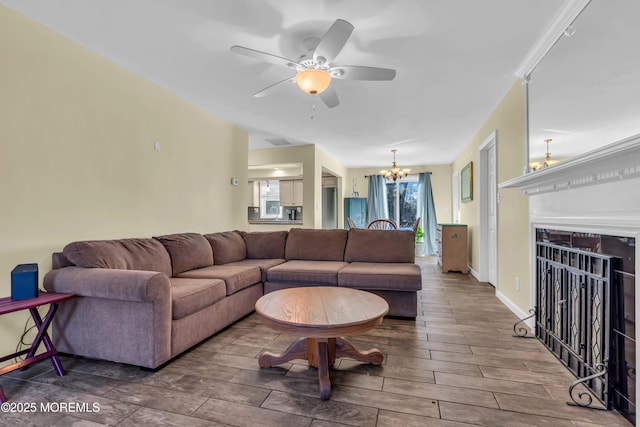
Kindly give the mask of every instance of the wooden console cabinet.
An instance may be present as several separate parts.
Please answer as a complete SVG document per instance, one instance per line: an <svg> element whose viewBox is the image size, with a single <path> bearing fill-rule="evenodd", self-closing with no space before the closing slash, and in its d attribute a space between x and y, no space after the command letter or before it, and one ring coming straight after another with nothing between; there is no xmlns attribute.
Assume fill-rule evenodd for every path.
<svg viewBox="0 0 640 427"><path fill-rule="evenodd" d="M441 266L442 272L457 271L464 273L468 273L467 234L467 226L463 224L438 224L437 229L437 234L436 239L438 247L438 262Z"/></svg>

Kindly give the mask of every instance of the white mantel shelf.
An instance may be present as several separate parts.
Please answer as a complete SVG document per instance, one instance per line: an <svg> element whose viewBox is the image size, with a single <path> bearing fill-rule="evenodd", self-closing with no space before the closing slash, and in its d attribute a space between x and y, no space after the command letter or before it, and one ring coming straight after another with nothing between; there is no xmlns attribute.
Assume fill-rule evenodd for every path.
<svg viewBox="0 0 640 427"><path fill-rule="evenodd" d="M534 195L542 193L559 191L614 181L625 180L640 177L640 134L603 147L543 169L500 183L498 188L520 188L528 195Z"/></svg>
<svg viewBox="0 0 640 427"><path fill-rule="evenodd" d="M538 229L560 230L635 239L635 318L640 318L640 249L640 239L640 180L633 178L640 178L640 134L528 174L500 183L499 189L514 188L521 189L528 196L529 224L529 282L529 307L538 306L536 288L538 281L536 238ZM517 316L527 316L522 307L512 302L501 291L497 291L498 296ZM636 366L640 353L640 327L635 332ZM640 382L634 388L637 396L640 391ZM529 318L527 325L533 328L533 320Z"/></svg>

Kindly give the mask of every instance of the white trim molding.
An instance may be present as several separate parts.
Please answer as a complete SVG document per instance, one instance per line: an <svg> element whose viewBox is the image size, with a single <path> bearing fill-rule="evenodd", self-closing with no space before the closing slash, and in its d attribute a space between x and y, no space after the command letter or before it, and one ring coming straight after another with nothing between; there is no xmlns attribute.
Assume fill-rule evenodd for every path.
<svg viewBox="0 0 640 427"><path fill-rule="evenodd" d="M479 161L477 166L478 176L479 201L478 206L479 230L479 256L478 265L479 281L484 282L489 282L489 248L491 247L489 243L489 203L496 200L489 200L488 175L489 177L488 164L488 152L493 146L497 151L497 142L498 134L497 130L493 130L489 136L482 142L478 148L478 157ZM496 169L492 172L497 175L497 162L493 162ZM493 286L498 289L497 277ZM493 192L497 194L497 187ZM497 251L497 240L495 250Z"/></svg>
<svg viewBox="0 0 640 427"><path fill-rule="evenodd" d="M518 319L523 319L530 316L531 314L524 311L503 294L500 291L496 290L496 296L506 307L510 309L511 312L515 314ZM530 318L532 319L528 319L524 322L533 332L535 329L535 318Z"/></svg>
<svg viewBox="0 0 640 427"><path fill-rule="evenodd" d="M479 152L481 150L487 149L490 145L494 145L497 140L497 130L494 129L488 137L482 142L478 148Z"/></svg>
<svg viewBox="0 0 640 427"><path fill-rule="evenodd" d="M474 278L480 282L482 282L480 279L480 277L477 271L474 270L471 266L472 265L468 265L468 271Z"/></svg>
<svg viewBox="0 0 640 427"><path fill-rule="evenodd" d="M514 74L519 78L524 79L528 77L563 35L567 29L587 6L591 0L566 0L564 4L557 13L534 45L525 57Z"/></svg>
<svg viewBox="0 0 640 427"><path fill-rule="evenodd" d="M565 190L615 181L625 180L640 177L640 134L600 148L549 167L500 183L498 188L520 188L528 195L534 195L542 193Z"/></svg>

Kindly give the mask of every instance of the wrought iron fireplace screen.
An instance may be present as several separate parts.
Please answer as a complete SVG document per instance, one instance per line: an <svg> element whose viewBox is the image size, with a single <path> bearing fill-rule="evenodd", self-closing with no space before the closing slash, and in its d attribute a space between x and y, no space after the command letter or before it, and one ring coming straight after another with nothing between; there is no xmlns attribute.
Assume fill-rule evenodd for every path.
<svg viewBox="0 0 640 427"><path fill-rule="evenodd" d="M538 306L535 314L536 322L536 337L573 373L580 378L571 385L569 390L571 398L577 406L592 406L592 398L590 394L576 390L576 386L583 383L606 409L611 409L611 333L612 323L610 310L612 296L613 274L617 258L609 256L547 243L538 242L536 247L537 255L537 275L536 286Z"/></svg>

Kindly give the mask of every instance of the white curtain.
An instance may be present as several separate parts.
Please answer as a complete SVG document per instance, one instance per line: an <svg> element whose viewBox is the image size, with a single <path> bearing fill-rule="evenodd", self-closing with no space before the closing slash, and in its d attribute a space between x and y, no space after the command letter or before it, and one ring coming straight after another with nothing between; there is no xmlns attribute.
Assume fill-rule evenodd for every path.
<svg viewBox="0 0 640 427"><path fill-rule="evenodd" d="M378 219L389 219L387 198L386 179L380 175L369 175L368 196L368 214L367 218L368 222Z"/></svg>
<svg viewBox="0 0 640 427"><path fill-rule="evenodd" d="M419 173L418 201L417 206L417 214L421 219L420 224L425 234L424 243L424 255L435 255L437 250L436 241L436 231L437 221L434 202L432 192L432 188L430 178L431 172Z"/></svg>

